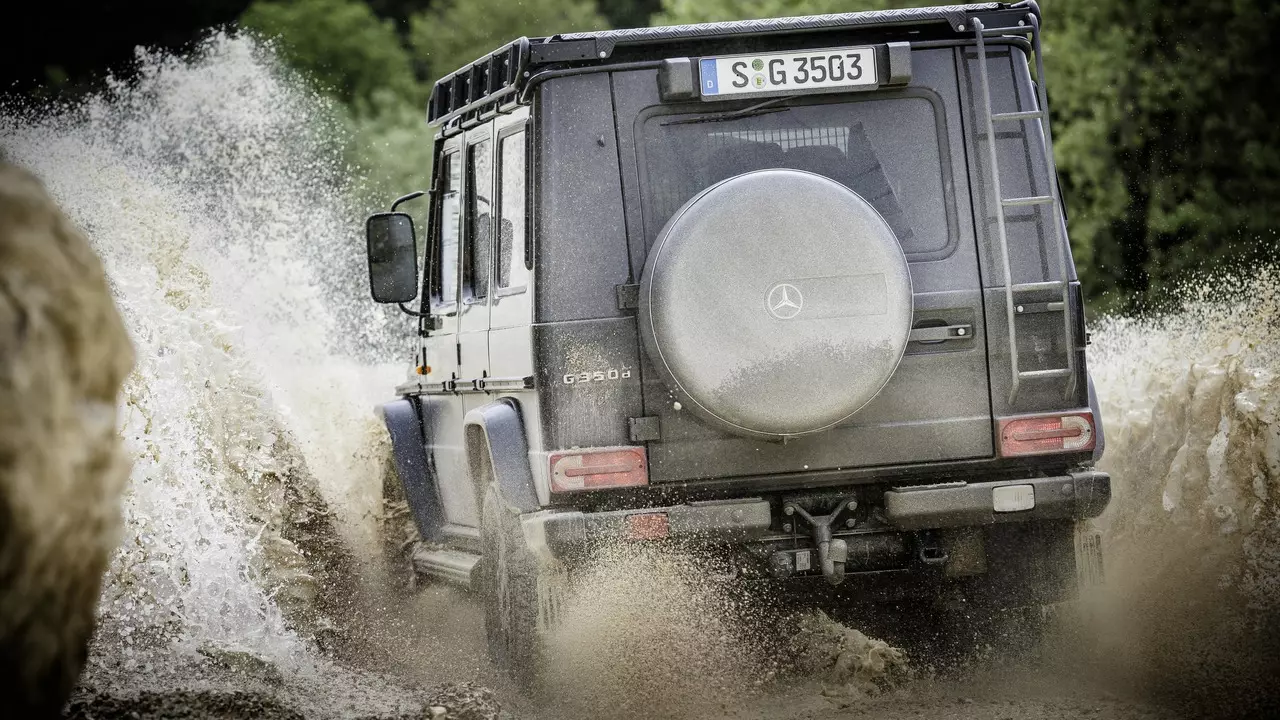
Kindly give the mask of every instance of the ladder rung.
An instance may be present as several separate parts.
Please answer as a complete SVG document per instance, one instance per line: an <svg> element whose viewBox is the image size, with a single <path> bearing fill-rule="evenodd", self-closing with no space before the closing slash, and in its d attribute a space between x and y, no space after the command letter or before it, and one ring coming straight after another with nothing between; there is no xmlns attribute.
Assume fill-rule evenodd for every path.
<svg viewBox="0 0 1280 720"><path fill-rule="evenodd" d="M1048 379L1066 377L1070 376L1073 371L1069 368L1059 368L1055 369L1026 371L1020 371L1018 374L1021 379Z"/></svg>
<svg viewBox="0 0 1280 720"><path fill-rule="evenodd" d="M1043 112L1039 110L1032 111L1024 111L1000 113L995 113L990 116L993 121L1010 121L1032 119L1039 119L1043 117Z"/></svg>
<svg viewBox="0 0 1280 720"><path fill-rule="evenodd" d="M1029 197L1021 197L1001 199L1001 205L1004 207L1014 207L1040 205L1050 204L1054 202L1053 196L1031 196Z"/></svg>
<svg viewBox="0 0 1280 720"><path fill-rule="evenodd" d="M1051 290L1062 290L1064 283L1060 281L1043 281L1041 282L1036 282L1015 284L1011 286L1011 291L1016 292L1024 292Z"/></svg>

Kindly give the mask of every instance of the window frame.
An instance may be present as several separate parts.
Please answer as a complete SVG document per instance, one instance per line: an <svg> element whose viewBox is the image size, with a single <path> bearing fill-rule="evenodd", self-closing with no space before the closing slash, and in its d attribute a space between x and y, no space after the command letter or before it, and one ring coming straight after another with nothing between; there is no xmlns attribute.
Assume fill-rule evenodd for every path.
<svg viewBox="0 0 1280 720"><path fill-rule="evenodd" d="M494 297L505 297L521 294L527 292L532 271L528 261L532 237L530 182L530 122L526 120L503 128L497 133L494 154L496 160L494 177L495 185L495 232L491 238L494 242L493 259L493 272L491 290ZM524 244L520 253L520 264L525 267L524 284L503 287L499 284L497 269L501 254L500 239L501 225L503 218L503 181L506 175L505 165L502 161L504 141L511 137L524 132L523 149L526 170L522 175L522 183L521 190L525 197L523 224L524 230ZM517 258L513 249L512 259Z"/></svg>
<svg viewBox="0 0 1280 720"><path fill-rule="evenodd" d="M443 233L445 192L443 191L449 172L435 172L433 179L435 191L431 211L430 236L427 249L430 259L426 296L427 312L432 315L448 317L457 314L460 286L459 270L461 265L462 219L460 212L458 226L459 256L454 266L455 283L454 296L447 301L443 295ZM462 154L459 144L445 145L438 156L437 170L443 169L448 161L457 161ZM463 176L463 168L459 168L459 208L465 204L465 182Z"/></svg>
<svg viewBox="0 0 1280 720"><path fill-rule="evenodd" d="M460 275L458 287L461 304L465 306L487 305L493 296L494 284L494 237L492 219L489 237L489 260L485 280L486 284L484 297L476 297L470 280L474 252L472 219L470 203L474 200L470 191L474 186L471 158L474 149L488 142L487 151L490 163L488 197L491 207L490 218L496 217L496 207L494 181L496 176L494 158L494 134L491 126L486 124L469 131L461 148L463 167L463 198L461 214L462 231L460 240L459 269Z"/></svg>

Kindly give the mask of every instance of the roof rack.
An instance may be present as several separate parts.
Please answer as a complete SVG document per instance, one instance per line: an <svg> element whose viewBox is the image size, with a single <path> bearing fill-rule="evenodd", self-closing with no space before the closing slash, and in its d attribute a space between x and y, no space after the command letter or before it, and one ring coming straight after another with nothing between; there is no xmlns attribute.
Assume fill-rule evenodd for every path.
<svg viewBox="0 0 1280 720"><path fill-rule="evenodd" d="M912 26L931 26L944 33L968 38L972 35L965 26L969 18L980 18L990 33L1016 25L1025 25L1021 20L1029 13L1039 17L1041 13L1035 0L1024 0L1014 3L1000 2L831 14L823 15L657 27L566 33L543 38L519 38L436 82L428 106L428 122L435 126L460 120L465 125L469 120L500 106L517 102L533 67L562 63L598 63L608 60L618 47L656 45L693 39L713 40L717 38L773 35L853 28L861 29Z"/></svg>
<svg viewBox="0 0 1280 720"><path fill-rule="evenodd" d="M1017 6L1009 3L988 2L975 4L893 9L806 16L718 22L710 23L567 33L556 37L567 41L590 38L615 45L738 35L760 35L799 31L844 28L884 27L945 22L954 29L972 15L1008 9Z"/></svg>
<svg viewBox="0 0 1280 720"><path fill-rule="evenodd" d="M435 83L428 105L428 123L437 124L451 118L482 110L488 106L497 104L509 95L514 102L520 80L529 64L530 52L530 40L526 37L522 37L442 78Z"/></svg>

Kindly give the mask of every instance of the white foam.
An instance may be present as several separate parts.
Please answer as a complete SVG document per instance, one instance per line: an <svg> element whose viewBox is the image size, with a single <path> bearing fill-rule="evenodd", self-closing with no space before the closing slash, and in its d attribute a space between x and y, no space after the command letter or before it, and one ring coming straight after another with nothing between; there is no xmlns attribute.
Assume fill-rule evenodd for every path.
<svg viewBox="0 0 1280 720"><path fill-rule="evenodd" d="M336 514L332 522L356 557L377 560L375 525L381 509L382 456L374 452L374 403L387 398L412 356L411 325L367 301L361 219L351 169L342 161L343 138L328 101L295 81L276 63L270 49L249 39L214 35L185 57L139 53L136 76L69 106L36 109L15 105L0 106L0 145L9 160L35 171L71 219L85 229L104 264L140 358L122 396L122 432L136 462L124 500L126 537L112 564L103 597L101 634L91 660L99 681L141 683L140 670L199 661L198 649L209 645L253 652L289 672L306 673L319 662L281 607L282 594L307 595L308 558L272 531L287 510L283 476L318 489L325 507L305 509Z"/></svg>

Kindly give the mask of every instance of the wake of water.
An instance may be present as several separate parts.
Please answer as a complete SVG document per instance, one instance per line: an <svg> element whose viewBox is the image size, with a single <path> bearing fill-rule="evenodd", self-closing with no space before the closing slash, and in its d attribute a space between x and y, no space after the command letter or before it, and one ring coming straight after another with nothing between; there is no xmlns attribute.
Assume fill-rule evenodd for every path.
<svg viewBox="0 0 1280 720"><path fill-rule="evenodd" d="M1280 509L1280 271L1257 268L1183 287L1185 302L1177 311L1140 318L1106 318L1098 325L1090 358L1108 435L1103 467L1113 473L1114 501L1100 520L1108 578L1099 619L1103 650L1136 683L1200 703L1199 712L1255 714L1280 698Z"/></svg>
<svg viewBox="0 0 1280 720"><path fill-rule="evenodd" d="M373 410L406 369L394 361L410 344L390 328L407 328L367 301L352 172L340 162L342 137L328 101L288 76L267 48L247 38L215 35L186 57L139 53L136 77L70 105L38 109L6 104L0 113L0 148L9 160L33 170L99 253L137 350L139 365L124 389L121 431L136 463L124 501L126 535L109 571L88 677L92 684L125 690L190 676L191 668L248 652L288 674L317 679L298 693L323 716L344 705L322 690L335 684L314 643L345 600L345 583L376 572L385 455Z"/></svg>

